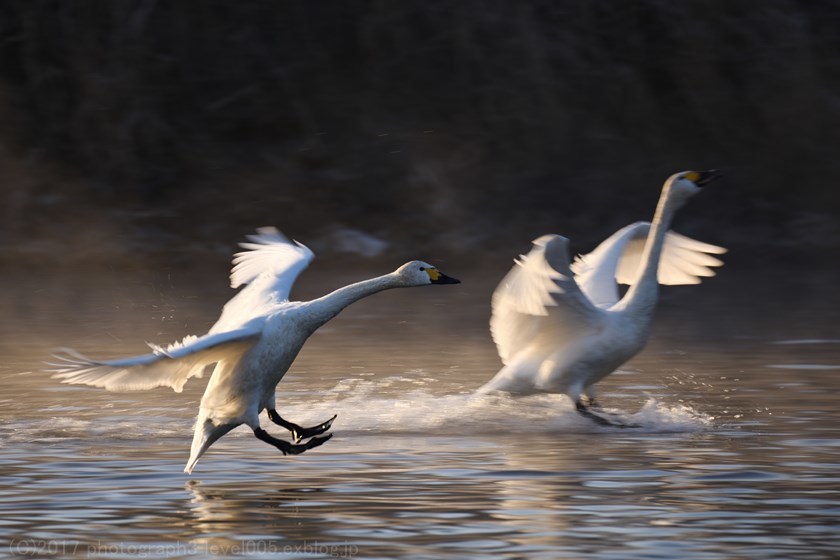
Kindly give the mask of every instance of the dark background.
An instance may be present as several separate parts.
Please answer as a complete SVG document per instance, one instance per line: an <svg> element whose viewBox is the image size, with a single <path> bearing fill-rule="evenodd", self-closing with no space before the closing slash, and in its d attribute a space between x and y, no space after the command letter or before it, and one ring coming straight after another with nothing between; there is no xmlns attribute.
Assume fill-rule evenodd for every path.
<svg viewBox="0 0 840 560"><path fill-rule="evenodd" d="M328 253L330 232L337 227L353 228L389 241L389 251L411 258L436 253L499 253L506 263L534 237L552 231L572 238L574 250L584 251L626 223L650 218L664 178L683 169L721 168L726 176L681 211L675 230L754 255L769 255L768 246L817 260L839 252L840 108L840 2L526 0L501 2L483 0L202 2L7 0L0 5L0 248L6 257L70 261L209 251L223 255L256 226L271 225Z"/></svg>

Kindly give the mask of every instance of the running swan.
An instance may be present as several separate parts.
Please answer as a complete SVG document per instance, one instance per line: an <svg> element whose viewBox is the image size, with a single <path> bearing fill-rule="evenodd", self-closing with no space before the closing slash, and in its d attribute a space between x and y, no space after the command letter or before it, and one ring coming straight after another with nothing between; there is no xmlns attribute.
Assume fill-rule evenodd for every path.
<svg viewBox="0 0 840 560"><path fill-rule="evenodd" d="M704 186L719 177L716 171L687 171L672 175L665 183L652 223L638 222L621 229L599 245L592 253L580 256L570 265L568 239L557 235L545 235L535 240L529 254L521 257L495 290L492 299L491 332L504 366L479 392L484 393L497 390L520 394L543 392L566 394L572 399L578 412L600 424L620 426L588 410L594 403L594 385L640 351L645 345L658 295L658 284L695 284L716 273L710 268L724 264L710 254L723 254L726 249L691 239L668 230L675 212ZM619 300L618 283L630 285L629 291Z"/></svg>
<svg viewBox="0 0 840 560"><path fill-rule="evenodd" d="M352 284L312 301L292 302L288 299L294 281L315 257L305 245L290 241L274 228L262 228L240 247L247 250L235 255L230 277L232 288L246 286L224 306L220 317L208 333L200 337L190 336L165 348L153 346L150 354L115 360L95 361L69 349L60 351L51 371L65 383L92 385L114 391L144 390L166 385L179 393L190 377L201 377L206 365L216 364L201 401L190 456L184 471L190 474L200 457L218 439L242 423L248 425L258 439L275 446L284 454L298 454L323 444L331 435L317 437L329 430L335 416L317 426L303 428L280 417L275 408L275 387L287 371L305 342L312 333L355 301L386 289L427 285L460 283L425 262L411 261L389 274ZM260 427L259 414L265 408L271 421L290 431L295 444L275 438Z"/></svg>

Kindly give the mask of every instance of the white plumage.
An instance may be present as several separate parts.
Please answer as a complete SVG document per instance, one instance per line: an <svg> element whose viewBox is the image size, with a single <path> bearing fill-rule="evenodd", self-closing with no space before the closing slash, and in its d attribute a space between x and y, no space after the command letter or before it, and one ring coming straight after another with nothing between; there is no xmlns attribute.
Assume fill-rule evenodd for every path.
<svg viewBox="0 0 840 560"><path fill-rule="evenodd" d="M618 301L618 284L629 285L634 283L640 269L642 255L651 225L649 222L637 222L619 230L603 242L591 253L577 257L570 267L583 291L595 305L607 309ZM689 238L669 230L665 237L657 273L658 283L664 285L677 285L700 284L701 278L714 276L715 272L711 267L723 266L723 261L711 255L725 253L726 249Z"/></svg>
<svg viewBox="0 0 840 560"><path fill-rule="evenodd" d="M491 333L504 366L480 391L498 390L521 394L540 392L564 393L572 399L581 413L603 424L610 423L589 411L581 400L581 394L594 401L594 385L642 349L647 339L660 284L695 284L716 273L712 268L723 264L714 254L725 253L725 249L668 231L674 212L692 196L717 177L716 172L683 172L671 176L665 183L653 222L636 222L616 232L590 253L570 262L567 239L557 235L546 235L534 240L531 251L519 259L494 292L492 299ZM624 297L619 300L618 283L631 285Z"/></svg>
<svg viewBox="0 0 840 560"><path fill-rule="evenodd" d="M199 337L189 336L164 348L152 346L152 353L116 360L92 360L70 349L63 349L55 355L58 361L52 364L54 376L67 383L92 385L114 391L144 390L167 385L179 393L190 377L201 377L206 367L216 364L201 401L190 458L184 471L190 473L201 455L220 437L238 425L245 424L252 428L258 438L277 447L284 453L298 454L324 443L330 436L316 437L330 429L333 418L317 426L303 428L280 417L275 408L275 387L289 368L307 338L318 328L354 301L385 289L457 282L423 261L411 261L390 274L346 286L318 299L306 302L289 302L289 294L296 278L315 257L303 244L290 241L274 228L263 228L241 245L246 251L235 254L231 274L231 287L245 287L225 305L220 317L207 334ZM304 444L293 444L272 437L260 427L259 413L266 408L271 421L291 431L296 442L311 437Z"/></svg>

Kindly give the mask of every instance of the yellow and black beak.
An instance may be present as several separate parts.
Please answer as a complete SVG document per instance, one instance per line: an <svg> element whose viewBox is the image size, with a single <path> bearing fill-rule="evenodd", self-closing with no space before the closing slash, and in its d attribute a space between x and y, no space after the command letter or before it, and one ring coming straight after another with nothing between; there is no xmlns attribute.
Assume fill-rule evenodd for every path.
<svg viewBox="0 0 840 560"><path fill-rule="evenodd" d="M436 268L427 268L426 271L430 278L431 284L456 284L460 283L460 280L450 277L442 273Z"/></svg>
<svg viewBox="0 0 840 560"><path fill-rule="evenodd" d="M721 173L716 170L707 170L709 171L692 172L690 179L698 186L704 186L716 180L722 176Z"/></svg>

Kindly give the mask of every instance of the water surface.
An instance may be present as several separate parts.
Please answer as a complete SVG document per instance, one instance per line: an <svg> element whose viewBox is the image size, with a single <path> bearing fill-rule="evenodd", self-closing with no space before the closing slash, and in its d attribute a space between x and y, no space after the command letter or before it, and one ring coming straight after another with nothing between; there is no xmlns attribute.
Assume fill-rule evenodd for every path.
<svg viewBox="0 0 840 560"><path fill-rule="evenodd" d="M211 448L190 477L181 472L189 453L192 423L205 381L192 379L181 395L166 389L137 393L109 393L95 388L61 385L40 371L52 347L68 345L100 358L145 353L144 341L162 343L206 330L229 294L222 269L198 272L177 269L31 274L7 277L0 334L0 383L0 539L6 556L131 558L135 557L442 558L830 558L840 549L840 435L836 376L840 367L836 296L803 288L798 298L774 297L775 288L746 289L734 280L666 291L649 348L602 384L601 402L643 427L624 430L598 427L578 416L563 396L517 398L472 395L500 367L487 328L489 294L504 269L458 271L455 262L442 267L465 281L458 286L391 291L355 305L312 337L277 393L280 414L304 425L337 414L332 441L299 457L284 457L240 427ZM298 295L308 297L379 271L377 263L345 269L314 268L303 275ZM281 438L287 435L264 419L264 427Z"/></svg>

